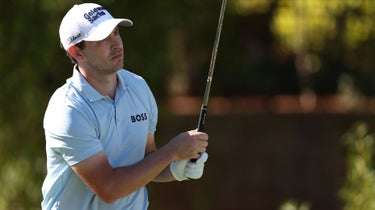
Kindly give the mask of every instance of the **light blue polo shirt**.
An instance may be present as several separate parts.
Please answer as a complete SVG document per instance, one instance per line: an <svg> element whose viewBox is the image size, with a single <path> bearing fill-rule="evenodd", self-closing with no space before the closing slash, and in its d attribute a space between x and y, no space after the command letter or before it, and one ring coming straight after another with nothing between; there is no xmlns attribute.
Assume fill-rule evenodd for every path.
<svg viewBox="0 0 375 210"><path fill-rule="evenodd" d="M51 98L44 117L44 126L46 142L47 166L47 174L42 187L43 200L41 209L65 209L69 210L76 209L101 209L105 210L116 209L131 209L138 210L147 209L148 199L146 188L143 187L130 195L122 198L110 204L105 203L86 186L70 167L75 164L99 152L104 150L112 167L128 166L136 163L144 158L147 135L155 132L158 112L156 103L152 93L144 79L124 69L118 71L118 85L114 100L97 92L83 77L75 67L73 71L73 76L67 80L65 84L56 91Z"/></svg>

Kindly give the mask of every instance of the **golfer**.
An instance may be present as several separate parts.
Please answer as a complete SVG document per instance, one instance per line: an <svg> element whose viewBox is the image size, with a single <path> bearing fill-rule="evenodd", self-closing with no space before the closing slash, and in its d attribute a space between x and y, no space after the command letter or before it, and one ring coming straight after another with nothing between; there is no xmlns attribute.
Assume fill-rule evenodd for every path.
<svg viewBox="0 0 375 210"><path fill-rule="evenodd" d="M63 86L57 89L51 98L45 113L43 125L46 139L47 173L42 188L43 199L42 204L42 209L80 209L101 209L106 210L115 209L138 210L147 209L149 203L145 185L152 181L165 182L176 180L198 179L203 175L204 164L208 157L206 150L208 143L208 134L192 130L178 134L165 145L157 149L154 138L156 128L158 109L153 95L144 79L133 73L123 69L123 45L118 26L132 26L132 20L113 18L107 10L98 4L87 3L73 6L67 13L61 23L59 31L61 44L74 64L72 75ZM196 158L195 162L188 161Z"/></svg>

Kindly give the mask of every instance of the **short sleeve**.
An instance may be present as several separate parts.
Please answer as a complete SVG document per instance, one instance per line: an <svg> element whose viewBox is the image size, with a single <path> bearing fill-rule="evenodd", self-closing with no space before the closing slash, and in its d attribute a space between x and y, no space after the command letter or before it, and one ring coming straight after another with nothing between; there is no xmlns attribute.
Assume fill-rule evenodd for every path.
<svg viewBox="0 0 375 210"><path fill-rule="evenodd" d="M103 150L103 147L98 137L98 132L95 125L95 121L88 111L85 112L81 110L91 110L87 107L76 107L81 105L74 104L67 100L66 99L62 101L55 98L52 98L47 109L44 119L44 125L46 140L46 146L57 153L67 161L69 165L73 165Z"/></svg>
<svg viewBox="0 0 375 210"><path fill-rule="evenodd" d="M149 133L153 134L154 132L155 134L158 118L158 109L156 101L149 87L147 85L149 101L150 109L150 114L151 118L149 122Z"/></svg>

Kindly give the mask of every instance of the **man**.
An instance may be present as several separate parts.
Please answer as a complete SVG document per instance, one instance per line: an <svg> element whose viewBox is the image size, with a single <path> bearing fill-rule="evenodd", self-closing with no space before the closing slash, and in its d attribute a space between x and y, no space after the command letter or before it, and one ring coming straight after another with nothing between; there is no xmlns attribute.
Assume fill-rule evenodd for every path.
<svg viewBox="0 0 375 210"><path fill-rule="evenodd" d="M132 26L132 21L125 19L115 19L100 5L89 3L73 6L64 17L61 23L59 33L62 46L74 63L73 76L53 94L47 108L44 119L44 126L46 141L47 167L48 172L42 187L43 198L42 209L132 209L136 210L147 209L148 201L145 185L152 181L163 182L177 180L197 179L202 176L205 162L208 156L205 151L208 144L208 138L207 134L193 130L181 133L174 137L170 142L159 149L155 146L154 135L156 128L158 110L153 95L143 78L123 69L123 46L119 31L118 26ZM188 160L198 159L194 162Z"/></svg>

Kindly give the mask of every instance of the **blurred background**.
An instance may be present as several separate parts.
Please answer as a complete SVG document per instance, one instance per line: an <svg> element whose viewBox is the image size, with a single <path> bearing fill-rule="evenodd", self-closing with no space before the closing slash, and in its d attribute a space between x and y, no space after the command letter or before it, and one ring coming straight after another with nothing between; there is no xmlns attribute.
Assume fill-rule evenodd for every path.
<svg viewBox="0 0 375 210"><path fill-rule="evenodd" d="M374 142L373 138L375 105L375 0L229 0L224 21L209 105L206 131L210 135L209 158L203 179L186 182L161 184L153 183L148 185L151 210L224 210L243 209L266 210L375 210ZM0 209L40 209L42 182L46 173L45 145L42 124L43 116L50 96L72 74L72 65L59 45L58 29L61 19L74 3L83 3L76 0L0 0ZM95 2L103 5L116 17L126 17L134 21L134 27L121 29L125 50L125 68L142 76L147 80L158 102L160 115L156 136L159 147L168 142L175 134L196 127L221 5L221 0L167 0L159 1L104 0Z"/></svg>

